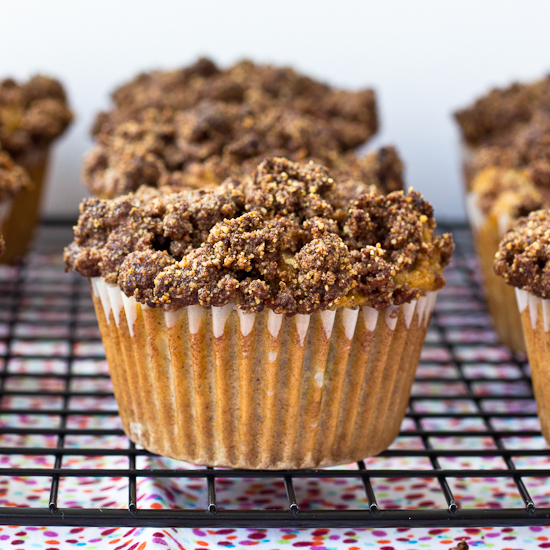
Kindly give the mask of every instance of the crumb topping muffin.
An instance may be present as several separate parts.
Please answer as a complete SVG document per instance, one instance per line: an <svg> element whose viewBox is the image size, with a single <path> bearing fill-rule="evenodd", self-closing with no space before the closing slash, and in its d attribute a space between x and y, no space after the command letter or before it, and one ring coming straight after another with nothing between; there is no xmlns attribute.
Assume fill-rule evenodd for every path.
<svg viewBox="0 0 550 550"><path fill-rule="evenodd" d="M455 112L455 118L461 129L464 140L471 145L476 145L482 142L513 131L519 126L530 121L537 112L550 110L550 75L538 81L527 84L515 83L505 88L495 88L479 99L470 107Z"/></svg>
<svg viewBox="0 0 550 550"><path fill-rule="evenodd" d="M550 203L550 189L537 184L531 177L529 170L522 170L494 167L483 169L472 182L472 191L476 197L477 206L485 216L498 216L506 215L511 220L526 215L535 210L542 208L544 204Z"/></svg>
<svg viewBox="0 0 550 550"><path fill-rule="evenodd" d="M250 177L228 179L219 188L167 194L146 187L138 193L111 200L84 199L74 241L65 251L66 264L86 277L101 277L108 283L117 284L126 294L151 307L163 307L170 310L190 305L221 306L233 302L243 311L258 312L267 307L278 313L307 314L341 305L348 307L367 305L379 309L411 301L425 292L443 287L442 269L449 262L454 247L450 234L436 236L432 206L417 192L363 193L350 201L346 186L340 187L324 167L313 163L301 164L281 158L268 158L262 162Z"/></svg>
<svg viewBox="0 0 550 550"><path fill-rule="evenodd" d="M230 106L225 110L241 113L230 119L218 116L206 116L190 127L176 121L195 116L196 112L188 112L159 117L159 112L151 109L143 113L144 120L140 122L133 120L119 125L111 134L101 134L96 145L85 157L83 173L85 184L99 198L112 198L136 191L142 185L160 188L167 193L185 189L212 187L221 183L228 177L241 177L252 172L262 159L271 155L289 157L293 160L309 160L329 166L335 175L342 180L351 179L375 186L385 193L403 188L403 165L394 147L386 147L371 155L360 157L351 152L345 153L339 150L329 128L325 123L293 115L282 110L273 109L260 115L242 116L242 106Z"/></svg>
<svg viewBox="0 0 550 550"><path fill-rule="evenodd" d="M343 167L353 166L360 172L363 159L354 159L351 151L368 140L376 132L378 125L374 93L371 89L354 92L335 89L287 68L280 68L243 61L226 70L219 69L210 60L202 59L191 67L171 72L156 71L142 75L113 93L115 107L111 112L99 114L93 130L98 142L85 159L84 180L89 189L99 198L111 198L135 191L143 183L151 186L177 189L218 185L228 177L249 174L265 156L284 156L295 161L313 160L328 166L337 173L339 164Z"/></svg>
<svg viewBox="0 0 550 550"><path fill-rule="evenodd" d="M16 164L7 152L0 149L0 202L15 196L25 189L30 189L32 186L32 182L28 173L24 168Z"/></svg>
<svg viewBox="0 0 550 550"><path fill-rule="evenodd" d="M486 167L495 166L506 168L518 168L525 169L528 173L530 178L535 184L543 187L550 188L550 112L541 112L536 114L530 122L520 126L512 133L491 141L491 143L480 146L474 155L471 166L476 173Z"/></svg>
<svg viewBox="0 0 550 550"><path fill-rule="evenodd" d="M43 147L50 143L64 131L73 119L73 115L68 106L65 92L59 81L46 76L38 75L23 83L19 83L10 78L0 81L0 145L13 156L22 155L37 147Z"/></svg>
<svg viewBox="0 0 550 550"><path fill-rule="evenodd" d="M550 212L546 210L540 210L531 213L526 217L520 219L515 225L504 237L496 254L494 267L497 274L504 278L507 283L513 286L529 292L541 298L550 299Z"/></svg>
<svg viewBox="0 0 550 550"><path fill-rule="evenodd" d="M334 88L297 72L291 68L257 64L244 60L225 70L220 69L209 59L201 58L191 66L172 71L154 71L138 75L135 79L115 90L112 95L115 107L112 111L98 115L93 128L94 134L111 131L118 123L139 117L145 108L152 107L162 110L184 111L194 107L202 101L219 105L247 106L255 112L260 112L266 108L277 107L293 112L311 116L315 119L329 122L334 136L343 149L349 150L363 143L376 132L378 126L374 90L366 89L354 92Z"/></svg>

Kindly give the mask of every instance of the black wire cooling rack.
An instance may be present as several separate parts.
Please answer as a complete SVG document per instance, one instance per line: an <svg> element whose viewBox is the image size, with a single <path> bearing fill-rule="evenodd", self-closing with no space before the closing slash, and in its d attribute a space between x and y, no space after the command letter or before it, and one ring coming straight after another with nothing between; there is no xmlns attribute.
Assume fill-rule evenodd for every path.
<svg viewBox="0 0 550 550"><path fill-rule="evenodd" d="M127 441L116 420L116 410L101 406L102 400L113 403L107 371L82 372L79 365L104 361L86 279L63 271L60 249L72 236L69 227L43 226L34 252L20 265L0 269L0 347L3 366L0 375L0 497L0 524L21 525L135 526L167 527L200 526L282 527L387 527L533 525L550 524L550 451L540 436L525 357L513 356L495 341L484 303L468 232L463 227L452 227L457 247L455 261L447 272L448 288L439 296L405 422L397 442L377 459L339 468L298 471L250 471L180 466L175 461L140 467L139 459L155 456ZM114 479L123 484L126 502L74 508L64 496L63 480L84 476L95 479ZM161 509L140 505L141 480L202 483L194 506L180 504L177 493L170 506ZM281 487L286 501L282 505L263 507L261 498L240 507L227 507L219 496L229 482L238 482L246 488L259 480ZM333 492L354 482L355 495L352 507L317 501L296 488L297 480L322 484L331 480ZM498 487L499 483L516 495L516 507L503 507L497 502L481 503L465 496L465 488L474 491L489 479ZM443 504L437 508L434 499L418 503L410 493L404 506L391 501L392 487L409 483L412 489L432 480L431 491ZM113 457L119 459L116 467L79 467L79 458ZM50 498L36 507L26 494L38 480ZM13 480L31 482L13 502L9 499ZM78 437L101 443L79 446ZM17 455L29 460L14 464L11 460ZM117 446L107 443L112 435L118 442ZM493 490L493 500L503 493ZM389 479L389 489L380 482Z"/></svg>

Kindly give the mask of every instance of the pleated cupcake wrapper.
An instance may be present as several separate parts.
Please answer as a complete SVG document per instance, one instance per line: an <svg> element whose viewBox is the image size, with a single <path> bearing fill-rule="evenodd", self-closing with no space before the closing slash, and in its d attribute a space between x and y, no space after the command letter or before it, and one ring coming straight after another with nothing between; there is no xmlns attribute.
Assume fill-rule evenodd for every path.
<svg viewBox="0 0 550 550"><path fill-rule="evenodd" d="M0 263L10 263L25 253L32 239L40 214L40 207L48 158L48 147L33 151L22 157L16 159L28 172L33 183L33 187L22 191L13 198L0 203L0 227L5 240L6 248L4 253L0 258Z"/></svg>
<svg viewBox="0 0 550 550"><path fill-rule="evenodd" d="M550 444L550 300L540 298L526 291L515 288L517 302L521 317L531 372L533 386L542 432L546 440Z"/></svg>
<svg viewBox="0 0 550 550"><path fill-rule="evenodd" d="M513 288L494 272L494 259L502 237L513 224L513 220L507 214L503 214L497 219L485 215L478 206L478 194L471 192L466 195L466 212L473 231L475 246L484 280L488 307L495 329L500 341L515 351L525 351L525 343L521 326L521 319L517 309L516 298Z"/></svg>
<svg viewBox="0 0 550 550"><path fill-rule="evenodd" d="M390 307L380 312L367 306L354 310L345 308L308 315L287 316L267 310L257 314L246 314L232 305L208 308L190 306L171 312L147 307L124 295L117 286L107 284L100 279L91 279L94 302L124 428L130 439L155 453L201 465L259 469L309 468L346 463L377 454L387 448L398 434L407 405L416 368L437 293L431 292L408 304Z"/></svg>

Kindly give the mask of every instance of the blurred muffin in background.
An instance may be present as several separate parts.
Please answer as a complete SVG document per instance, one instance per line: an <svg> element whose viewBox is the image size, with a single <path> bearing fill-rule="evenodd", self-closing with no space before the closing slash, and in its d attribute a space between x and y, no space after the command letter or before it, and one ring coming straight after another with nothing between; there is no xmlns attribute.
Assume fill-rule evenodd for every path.
<svg viewBox="0 0 550 550"><path fill-rule="evenodd" d="M94 135L110 131L120 123L129 120L139 119L146 108L152 107L161 110L179 112L194 108L202 101L212 102L220 104L247 106L256 113L276 107L298 114L308 115L317 120L322 120L330 124L334 138L341 144L342 149L349 150L367 141L378 129L375 94L372 89L349 91L334 88L297 72L292 68L256 64L246 59L225 70L220 69L210 59L202 58L191 66L173 71L155 71L140 74L133 80L115 90L112 95L115 107L112 111L99 113L92 130Z"/></svg>
<svg viewBox="0 0 550 550"><path fill-rule="evenodd" d="M0 225L4 225L5 220L9 217L14 199L23 193L30 191L34 185L30 178L29 173L21 166L15 163L9 154L0 148ZM2 239L2 253L5 252L5 243Z"/></svg>
<svg viewBox="0 0 550 550"><path fill-rule="evenodd" d="M455 117L461 128L464 154L463 165L466 194L466 211L474 234L474 238L486 286L488 305L497 333L501 341L516 351L526 351L514 292L493 272L493 259L503 235L513 226L518 217L526 215L530 212L550 205L550 76L530 84L514 84L506 88L492 90L469 107L456 113Z"/></svg>
<svg viewBox="0 0 550 550"><path fill-rule="evenodd" d="M136 190L143 184L161 188L178 190L218 185L227 178L249 174L265 156L284 156L295 161L313 160L329 167L336 177L345 178L347 170L356 180L363 169L364 160L352 153L378 130L378 122L374 90L367 89L354 92L336 89L289 69L243 61L226 70L221 70L209 59L200 59L192 66L174 71L155 71L141 75L113 92L114 108L98 115L92 130L98 142L85 159L84 179L87 186L96 197L113 198ZM401 189L401 184L397 183L388 190ZM388 149L390 156L396 153Z"/></svg>
<svg viewBox="0 0 550 550"><path fill-rule="evenodd" d="M474 235L474 239L486 287L488 305L497 334L503 343L516 351L525 351L525 346L520 318L516 305L516 298L513 289L494 273L493 266L494 258L501 239L519 218L550 203L550 189L535 182L531 177L528 169L518 169L499 167L491 167L483 170L477 174L472 183L472 187L467 199L470 222Z"/></svg>
<svg viewBox="0 0 550 550"><path fill-rule="evenodd" d="M460 128L463 150L463 166L465 177L465 182L468 189L477 169L478 155L487 156L487 149L505 147L515 140L516 133L526 132L531 123L546 125L544 121L550 113L550 75L542 79L528 84L515 83L505 88L495 88L477 100L470 106L456 112L454 116Z"/></svg>
<svg viewBox="0 0 550 550"><path fill-rule="evenodd" d="M1 259L2 262L11 262L24 254L32 238L34 228L38 220L40 203L50 144L64 132L72 120L73 115L67 104L66 96L62 85L56 80L46 76L39 75L22 84L10 78L0 81L0 150L0 169L3 173L4 187L0 192L1 226L6 242L6 250ZM22 172L13 167L13 163L22 168L27 177L22 177Z"/></svg>

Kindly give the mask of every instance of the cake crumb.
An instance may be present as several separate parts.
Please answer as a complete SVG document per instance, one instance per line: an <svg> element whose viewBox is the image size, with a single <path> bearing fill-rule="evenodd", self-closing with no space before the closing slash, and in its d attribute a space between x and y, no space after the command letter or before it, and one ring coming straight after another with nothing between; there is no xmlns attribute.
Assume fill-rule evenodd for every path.
<svg viewBox="0 0 550 550"><path fill-rule="evenodd" d="M234 303L243 311L258 312L267 307L278 313L308 314L345 304L347 308L365 304L378 309L411 301L423 292L444 286L442 269L450 260L454 247L450 234L436 236L433 209L417 192L393 192L386 196L375 190L360 194L350 201L346 194L349 190L334 179L326 167L312 163L298 163L282 158L266 158L249 177L228 179L216 189L167 194L144 186L134 195L127 195L113 200L87 199L83 201L74 240L65 250L66 264L87 277L102 277L106 282L119 285L126 294L145 304L170 310L190 305L217 306Z"/></svg>

